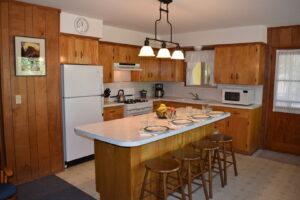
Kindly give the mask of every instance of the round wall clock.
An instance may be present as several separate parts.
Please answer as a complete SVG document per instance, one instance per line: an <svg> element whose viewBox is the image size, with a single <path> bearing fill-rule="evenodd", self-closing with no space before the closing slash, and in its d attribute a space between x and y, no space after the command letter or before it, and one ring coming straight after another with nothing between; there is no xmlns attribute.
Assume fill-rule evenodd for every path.
<svg viewBox="0 0 300 200"><path fill-rule="evenodd" d="M78 17L80 18L76 18L74 22L74 27L77 32L81 34L85 33L87 32L89 28L89 24L87 20L85 18L81 17Z"/></svg>

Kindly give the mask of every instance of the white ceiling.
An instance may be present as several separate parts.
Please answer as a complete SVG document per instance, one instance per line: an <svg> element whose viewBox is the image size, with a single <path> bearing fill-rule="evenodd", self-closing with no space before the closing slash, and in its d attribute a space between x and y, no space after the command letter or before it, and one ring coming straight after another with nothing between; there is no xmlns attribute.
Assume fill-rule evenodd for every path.
<svg viewBox="0 0 300 200"><path fill-rule="evenodd" d="M243 26L257 25L278 26L300 24L300 0L174 0L169 6L170 12L170 20L173 25L173 31L176 33L189 32L214 29ZM52 7L59 8L63 11L94 18L102 19L105 25L109 25L150 33L154 32L154 20L158 18L159 14L159 4L158 0L21 0L21 1L33 3ZM163 26L159 25L159 34L169 33L165 25L165 21L162 21Z"/></svg>

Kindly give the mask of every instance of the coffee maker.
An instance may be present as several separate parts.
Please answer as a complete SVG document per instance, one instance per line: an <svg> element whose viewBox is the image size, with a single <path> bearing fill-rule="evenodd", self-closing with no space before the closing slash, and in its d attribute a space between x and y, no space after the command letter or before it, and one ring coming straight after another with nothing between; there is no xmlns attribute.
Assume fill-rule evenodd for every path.
<svg viewBox="0 0 300 200"><path fill-rule="evenodd" d="M158 83L156 84L155 85L155 97L159 97L157 98L163 97L164 94L163 85L162 83Z"/></svg>

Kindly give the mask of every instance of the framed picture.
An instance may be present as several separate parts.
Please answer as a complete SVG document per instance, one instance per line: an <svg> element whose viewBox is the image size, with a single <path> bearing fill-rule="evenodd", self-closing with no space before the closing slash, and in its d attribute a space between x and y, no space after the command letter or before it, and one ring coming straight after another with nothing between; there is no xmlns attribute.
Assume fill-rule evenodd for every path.
<svg viewBox="0 0 300 200"><path fill-rule="evenodd" d="M15 68L16 76L45 76L46 74L46 62L45 43L45 39L28 37L19 36L15 36Z"/></svg>

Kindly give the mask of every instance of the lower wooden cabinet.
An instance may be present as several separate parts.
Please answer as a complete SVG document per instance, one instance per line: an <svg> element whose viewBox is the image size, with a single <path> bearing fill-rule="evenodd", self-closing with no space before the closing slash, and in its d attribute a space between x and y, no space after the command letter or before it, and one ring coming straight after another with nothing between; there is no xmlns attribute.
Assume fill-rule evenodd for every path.
<svg viewBox="0 0 300 200"><path fill-rule="evenodd" d="M103 115L104 121L114 120L115 119L119 119L124 117L124 106L115 106L111 107L105 107L104 110Z"/></svg>
<svg viewBox="0 0 300 200"><path fill-rule="evenodd" d="M232 113L230 117L215 123L215 127L219 132L233 137L233 145L236 152L247 154L251 154L259 148L261 139L261 113L262 109L261 107L254 109L243 109L223 107L213 107L213 110L218 110L227 112Z"/></svg>

